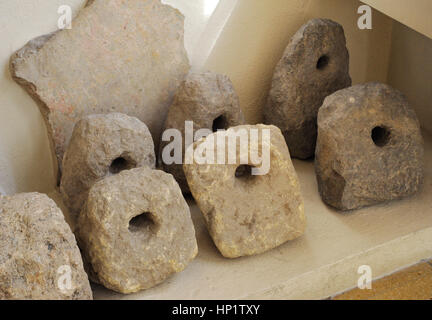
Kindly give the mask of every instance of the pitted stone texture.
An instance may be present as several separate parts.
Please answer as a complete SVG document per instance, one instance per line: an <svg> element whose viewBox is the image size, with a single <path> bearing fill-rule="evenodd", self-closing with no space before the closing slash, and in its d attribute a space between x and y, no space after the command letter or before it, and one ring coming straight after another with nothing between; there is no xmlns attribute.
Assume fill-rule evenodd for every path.
<svg viewBox="0 0 432 320"><path fill-rule="evenodd" d="M135 116L147 124L154 138L158 142L166 115L176 90L187 74L190 68L184 45L184 17L179 11L167 5L161 4L160 0L94 0L89 2L72 22L72 29L66 29L31 41L11 58L11 72L13 77L40 105L55 151L60 166L75 124L85 115L118 112Z"/></svg>
<svg viewBox="0 0 432 320"><path fill-rule="evenodd" d="M92 299L92 293L87 275L84 270L80 253L74 235L65 221L61 211L52 200L45 195L33 193L10 196L0 196L0 299L15 300L58 300L77 299L81 300ZM69 289L67 279L69 270L71 280ZM58 284L66 286L61 288Z"/></svg>
<svg viewBox="0 0 432 320"><path fill-rule="evenodd" d="M63 160L63 175L61 181L61 191L65 202L72 214L77 215L86 201L89 189L97 181L110 175L116 174L123 170L146 166L155 168L155 156L153 139L146 125L136 118L117 113L103 115L90 115L77 122Z"/></svg>
<svg viewBox="0 0 432 320"><path fill-rule="evenodd" d="M112 290L122 293L130 293L145 289L150 288L164 281L171 274L182 271L197 254L197 246L194 227L191 218L189 208L182 195L180 188L172 176L163 172L143 167L135 169L124 171L117 175L109 177L95 184L90 191L87 202L78 220L78 227L77 231L79 242L87 261L91 263L93 276L97 277L97 281Z"/></svg>
<svg viewBox="0 0 432 320"><path fill-rule="evenodd" d="M289 240L295 239L304 233L306 222L304 211L304 206L297 175L293 167L288 149L280 130L273 126L256 125L258 126L239 126L230 129L226 134L235 135L244 130L250 134L251 130L255 129L261 138L264 128L270 131L270 141L261 140L258 144L258 148L253 143L237 149L237 164L228 164L224 165L216 164L185 164L184 169L192 194L203 214L210 234L222 255L229 258L258 254L276 247ZM247 166L242 166L239 155L248 153L252 150L265 151L262 147L265 143L268 147L270 152L270 170L266 175L254 176L248 174ZM220 140L224 132L219 132L209 136L206 140L201 140L194 144L196 148L213 136ZM255 163L249 158L249 167L260 167L259 163ZM186 156L188 163L192 163L189 151ZM240 172L239 167L247 170ZM229 148L225 147L226 155ZM214 148L216 154L218 148Z"/></svg>
<svg viewBox="0 0 432 320"><path fill-rule="evenodd" d="M351 86L351 79L349 75L349 57L344 32L342 26L330 20L322 19L313 19L307 23L295 34L283 55L275 70L267 106L265 112L266 123L278 126L282 131L288 145L291 156L302 159L306 159L314 156L317 134L317 115L325 97L336 91Z"/></svg>
<svg viewBox="0 0 432 320"><path fill-rule="evenodd" d="M173 105L170 108L165 124L165 129L176 129L181 132L183 140L183 152L182 157L184 157L184 151L189 145L185 145L185 121L193 121L194 132L200 129L208 129L214 132L219 129L227 129L231 127L244 124L245 122L244 116L240 107L239 100L231 81L227 76L208 72L204 73L191 73L182 84L176 94ZM179 184L183 192L187 193L189 190L186 179L184 175L182 164L167 164L163 162L162 155L163 149L172 142L161 141L160 155L164 170L174 176Z"/></svg>
<svg viewBox="0 0 432 320"><path fill-rule="evenodd" d="M325 203L342 210L350 210L408 196L417 192L422 184L424 171L424 148L418 120L414 112L409 106L404 96L398 91L384 84L376 83L369 83L341 90L326 98L318 117L318 138L315 164L320 194Z"/></svg>

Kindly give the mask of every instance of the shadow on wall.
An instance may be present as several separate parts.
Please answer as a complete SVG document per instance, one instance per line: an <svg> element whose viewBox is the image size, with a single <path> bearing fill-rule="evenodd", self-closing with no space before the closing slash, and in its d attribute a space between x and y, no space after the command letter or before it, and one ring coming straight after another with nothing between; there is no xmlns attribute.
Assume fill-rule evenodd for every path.
<svg viewBox="0 0 432 320"><path fill-rule="evenodd" d="M406 96L411 104L415 109L422 127L430 133L432 133L432 83L431 79L432 71L432 65L431 61L432 55L432 39L431 39L395 21L393 29L392 46L388 79L389 84L403 92Z"/></svg>
<svg viewBox="0 0 432 320"><path fill-rule="evenodd" d="M219 38L228 21L236 7L238 0L196 0L192 1L188 0L162 0L163 3L168 4L180 10L185 15L185 47L188 53L191 65L193 71L206 71L203 67Z"/></svg>
<svg viewBox="0 0 432 320"><path fill-rule="evenodd" d="M0 184L5 194L12 194L17 192L32 191L48 192L52 189L54 178L53 161L45 125L38 107L29 95L15 83L12 79L9 72L8 63L3 64L4 76L0 81L1 91L7 93L0 98L0 104L2 108L0 112L1 131L0 146Z"/></svg>
<svg viewBox="0 0 432 320"><path fill-rule="evenodd" d="M373 11L374 30L358 30L357 21L359 17L357 11L362 2L355 0L273 0L270 7L266 1L256 0L239 0L219 39L205 64L204 68L216 72L226 74L231 78L239 95L242 108L249 123L258 123L262 121L262 111L266 104L267 97L270 87L274 69L291 38L300 27L310 19L319 17L331 19L341 24L344 28L350 53L350 71L354 84L372 81L386 82L388 69L391 43L391 33L393 20L377 11Z"/></svg>

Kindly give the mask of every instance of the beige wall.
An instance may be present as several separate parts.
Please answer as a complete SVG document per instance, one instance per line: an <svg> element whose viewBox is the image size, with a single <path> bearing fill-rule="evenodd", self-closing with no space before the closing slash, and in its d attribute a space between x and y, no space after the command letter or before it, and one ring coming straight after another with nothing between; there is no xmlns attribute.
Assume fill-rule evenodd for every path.
<svg viewBox="0 0 432 320"><path fill-rule="evenodd" d="M379 12L374 11L373 16L374 26L373 30L359 30L357 26L358 15L357 10L361 3L355 0L239 0L237 6L234 11L205 66L209 70L224 73L230 76L240 97L242 107L249 122L254 123L262 121L262 112L271 83L273 71L290 39L302 24L313 18L322 17L332 19L342 24L345 30L351 58L351 73L354 84L373 80L380 81L386 81L390 53L392 20Z"/></svg>
<svg viewBox="0 0 432 320"><path fill-rule="evenodd" d="M58 16L57 11L60 5L66 4L71 6L75 13L87 0L0 0L0 7L0 112L0 190L8 194L19 192L33 191L46 192L51 190L55 184L53 169L53 161L45 125L36 104L11 78L8 67L9 59L12 53L23 46L26 42L37 36L54 31L57 25Z"/></svg>
<svg viewBox="0 0 432 320"><path fill-rule="evenodd" d="M402 91L407 97L410 103L415 109L423 128L432 134L432 20L430 16L432 12L432 0L363 0L363 2L370 5L391 17L395 19L392 34L391 52L387 82L394 87Z"/></svg>
<svg viewBox="0 0 432 320"><path fill-rule="evenodd" d="M370 5L401 23L406 25L416 31L425 35L430 38L432 38L432 21L431 17L432 11L432 0L361 0L366 4Z"/></svg>
<svg viewBox="0 0 432 320"><path fill-rule="evenodd" d="M403 92L407 97L410 103L415 109L423 128L432 134L432 39L431 39L395 21L393 32L391 56L390 61L388 79L388 83Z"/></svg>

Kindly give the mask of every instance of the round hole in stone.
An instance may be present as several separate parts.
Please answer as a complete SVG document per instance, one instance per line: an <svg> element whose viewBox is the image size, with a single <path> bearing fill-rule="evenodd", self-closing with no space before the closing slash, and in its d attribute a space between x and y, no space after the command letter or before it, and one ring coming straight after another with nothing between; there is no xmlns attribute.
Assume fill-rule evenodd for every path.
<svg viewBox="0 0 432 320"><path fill-rule="evenodd" d="M236 169L235 173L235 177L243 181L247 181L252 179L256 176L252 175L252 169L253 167L249 165L241 165Z"/></svg>
<svg viewBox="0 0 432 320"><path fill-rule="evenodd" d="M390 140L390 130L387 128L383 126L378 126L374 128L373 128L371 133L371 137L376 146L381 147L383 147L387 145Z"/></svg>
<svg viewBox="0 0 432 320"><path fill-rule="evenodd" d="M220 116L214 120L212 126L212 130L213 132L217 132L219 130L224 130L228 129L228 125L226 117L223 115Z"/></svg>
<svg viewBox="0 0 432 320"><path fill-rule="evenodd" d="M318 70L322 70L324 69L328 66L330 59L327 55L323 55L318 59L316 67Z"/></svg>
<svg viewBox="0 0 432 320"><path fill-rule="evenodd" d="M122 157L117 157L119 158L114 159L111 164L109 168L110 173L115 174L119 173L122 171L130 169L134 167L134 165L129 161Z"/></svg>
<svg viewBox="0 0 432 320"><path fill-rule="evenodd" d="M157 226L156 222L155 222L152 214L148 212L145 212L141 214L136 216L130 220L129 225L129 231L133 233L144 232L144 233L148 233L149 231L155 233L157 232Z"/></svg>

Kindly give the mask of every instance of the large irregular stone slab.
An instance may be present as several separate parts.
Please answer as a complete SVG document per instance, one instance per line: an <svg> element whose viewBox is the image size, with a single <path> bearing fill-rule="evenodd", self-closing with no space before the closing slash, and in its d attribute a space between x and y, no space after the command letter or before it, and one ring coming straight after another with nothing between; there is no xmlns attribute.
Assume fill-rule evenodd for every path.
<svg viewBox="0 0 432 320"><path fill-rule="evenodd" d="M304 206L297 175L295 171L283 136L278 128L273 126L258 125L233 127L226 132L217 132L199 141L188 149L184 169L191 192L203 214L210 234L222 255L229 258L258 254L276 247L289 240L295 239L304 233L306 224L304 210ZM211 164L198 162L196 158L192 159L192 148L198 149L213 139L217 141L213 149L216 155L218 149L217 144L225 139L225 133L229 139L244 132L251 137L253 129L260 138L258 144L240 144L236 151L237 159L230 164ZM262 168L260 161L250 158L247 163L241 161L241 156L250 154L253 150L263 154L267 151L269 156L268 173L263 175L252 175L253 168ZM231 147L227 144L221 154L228 158ZM208 153L211 147L211 142L208 147L204 147L204 153ZM267 129L269 138L265 139L264 133Z"/></svg>
<svg viewBox="0 0 432 320"><path fill-rule="evenodd" d="M188 144L185 140L185 121L193 121L194 134L201 129L208 129L214 132L221 129L227 129L230 127L240 125L245 123L245 119L241 109L238 97L231 81L227 76L208 72L204 73L192 73L188 75L179 88L175 96L174 101L169 110L164 129L176 129L181 132L182 140L177 140L178 143L174 143L182 153L182 160L184 157L184 151L193 141ZM178 182L183 192L187 193L189 190L183 170L182 163L171 163L167 164L164 160L163 151L166 146L173 143L172 140L166 141L161 140L160 147L160 161L165 171L172 174Z"/></svg>
<svg viewBox="0 0 432 320"><path fill-rule="evenodd" d="M399 199L416 193L422 184L424 172L424 148L418 120L415 113L410 107L403 94L385 84L375 83L369 83L356 86L339 91L326 98L323 105L320 109L318 119L318 137L316 155L316 169L319 191L324 201L331 206L343 210L349 210L371 205L390 200Z"/></svg>
<svg viewBox="0 0 432 320"><path fill-rule="evenodd" d="M92 299L92 293L87 275L84 270L80 252L73 234L65 220L61 211L52 200L45 195L33 193L10 196L0 196L0 299L15 300L31 299L38 300L65 300L69 299L76 300Z"/></svg>
<svg viewBox="0 0 432 320"><path fill-rule="evenodd" d="M11 58L11 72L13 77L40 105L55 151L60 166L66 148L69 142L75 123L85 115L118 112L137 117L148 125L155 141L159 141L160 134L167 112L177 88L188 72L190 67L184 45L184 17L179 11L167 5L162 5L160 0L93 0L88 3L74 20L72 30L66 29L31 41Z"/></svg>
<svg viewBox="0 0 432 320"><path fill-rule="evenodd" d="M112 290L122 293L131 293L156 286L172 274L183 270L198 253L194 227L191 218L189 208L175 179L169 174L144 167L125 171L117 175L109 177L97 183L91 188L87 202L78 220L77 232L86 261L90 262L92 269L90 273L100 283Z"/></svg>
<svg viewBox="0 0 432 320"><path fill-rule="evenodd" d="M264 112L266 123L278 126L282 131L288 145L291 156L302 159L307 159L314 155L317 133L317 115L325 97L340 89L346 88L351 85L351 79L349 75L349 57L343 28L338 23L324 19L313 19L304 25L292 38L275 70L272 82L272 86L269 96L267 106Z"/></svg>
<svg viewBox="0 0 432 320"><path fill-rule="evenodd" d="M119 173L120 171L144 166L155 168L155 156L153 139L146 125L137 118L117 113L103 115L94 115L86 116L76 124L70 142L63 159L63 173L61 181L61 192L65 202L72 214L77 215L87 199L88 191L95 182L108 176Z"/></svg>

